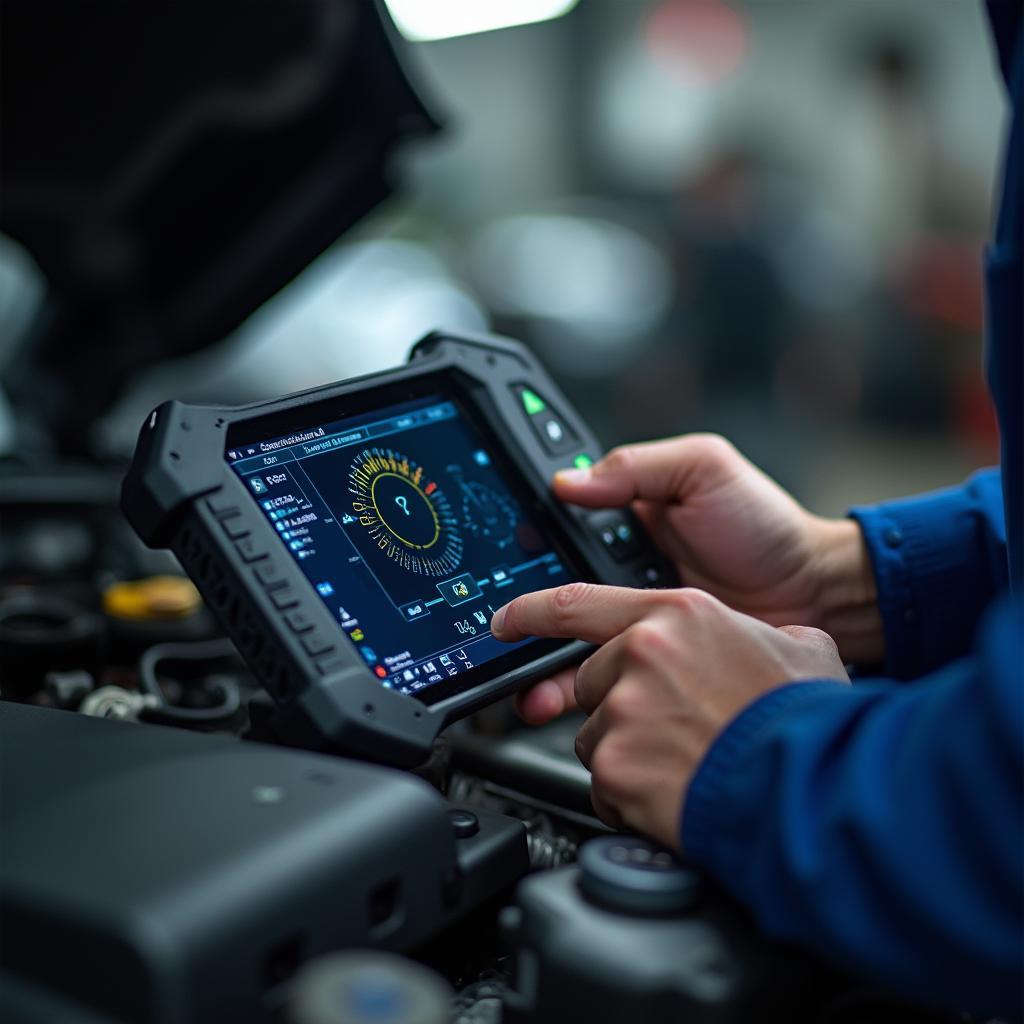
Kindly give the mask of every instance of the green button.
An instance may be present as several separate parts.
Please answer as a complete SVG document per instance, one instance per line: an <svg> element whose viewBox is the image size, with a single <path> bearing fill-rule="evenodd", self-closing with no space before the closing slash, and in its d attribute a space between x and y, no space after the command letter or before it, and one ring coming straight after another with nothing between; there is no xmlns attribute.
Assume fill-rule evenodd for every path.
<svg viewBox="0 0 1024 1024"><path fill-rule="evenodd" d="M523 389L520 394L523 406L527 414L531 416L544 411L547 407L545 402L536 394L528 389Z"/></svg>
<svg viewBox="0 0 1024 1024"><path fill-rule="evenodd" d="M580 469L588 468L593 465L593 459L585 453L581 453L574 458L574 467Z"/></svg>

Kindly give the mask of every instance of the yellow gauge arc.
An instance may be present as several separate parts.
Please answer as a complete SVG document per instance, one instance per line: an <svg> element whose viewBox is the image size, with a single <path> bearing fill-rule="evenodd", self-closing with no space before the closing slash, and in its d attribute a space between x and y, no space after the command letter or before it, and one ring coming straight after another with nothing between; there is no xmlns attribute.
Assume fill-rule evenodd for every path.
<svg viewBox="0 0 1024 1024"><path fill-rule="evenodd" d="M458 519L442 487L428 478L423 467L407 456L391 448L366 448L355 456L349 468L348 479L352 501L351 508L358 523L365 531L354 535L364 538L370 558L377 558L379 553L410 573L436 577L451 576L461 561L462 546ZM429 518L416 502L424 502L430 510ZM388 478L379 490L377 484L387 476ZM407 525L401 513L411 516Z"/></svg>
<svg viewBox="0 0 1024 1024"><path fill-rule="evenodd" d="M407 476L400 473L385 471L375 476L371 484L370 493L370 499L374 509L384 527L406 546L419 550L426 550L433 546L440 536L441 529L439 520L435 509L425 492ZM391 525L389 517L385 516L376 500L376 488L379 482L388 477L396 478L415 490L430 511L432 517L434 529L432 538L424 544L418 544L404 537Z"/></svg>

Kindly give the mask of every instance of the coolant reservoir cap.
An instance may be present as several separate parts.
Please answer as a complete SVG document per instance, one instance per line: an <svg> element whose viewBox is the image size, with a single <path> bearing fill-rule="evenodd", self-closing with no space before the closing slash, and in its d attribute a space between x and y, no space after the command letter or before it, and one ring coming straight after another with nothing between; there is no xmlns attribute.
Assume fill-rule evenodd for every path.
<svg viewBox="0 0 1024 1024"><path fill-rule="evenodd" d="M327 954L311 961L294 979L288 1015L289 1024L446 1024L451 1018L452 989L439 975L419 963L394 954L374 951L352 951Z"/></svg>
<svg viewBox="0 0 1024 1024"><path fill-rule="evenodd" d="M198 610L201 605L200 595L191 581L183 577L164 575L132 581L126 581L113 584L103 593L103 609L111 617L128 620L145 620L149 621L185 618Z"/></svg>
<svg viewBox="0 0 1024 1024"><path fill-rule="evenodd" d="M580 885L583 892L594 900L615 909L641 913L668 913L679 912L692 906L699 894L701 878L698 872L682 863L672 852L646 839L637 836L615 835L596 838L584 844L579 851Z"/></svg>

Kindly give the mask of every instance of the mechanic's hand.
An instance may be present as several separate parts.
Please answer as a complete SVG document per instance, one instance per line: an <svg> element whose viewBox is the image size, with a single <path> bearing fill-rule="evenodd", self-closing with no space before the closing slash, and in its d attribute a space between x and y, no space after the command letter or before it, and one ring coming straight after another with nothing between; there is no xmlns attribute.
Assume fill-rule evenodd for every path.
<svg viewBox="0 0 1024 1024"><path fill-rule="evenodd" d="M675 562L684 585L706 589L734 608L778 625L793 623L810 624L818 614L823 560L830 542L832 522L814 516L740 454L728 441L715 435L697 434L664 441L618 447L589 469L564 471L555 475L554 491L563 501L591 507L619 507L632 503L659 548Z"/></svg>
<svg viewBox="0 0 1024 1024"><path fill-rule="evenodd" d="M564 471L555 475L554 492L564 501L594 508L633 506L659 548L674 561L684 586L705 589L733 608L775 625L798 624L823 628L836 639L845 661L867 663L881 661L885 652L870 563L857 524L849 520L828 520L811 514L721 437L696 433L675 439L618 447L589 469ZM570 671L539 684L521 696L518 708L525 719L537 725L572 707Z"/></svg>
<svg viewBox="0 0 1024 1024"><path fill-rule="evenodd" d="M532 636L576 638L603 646L575 671L574 700L589 716L576 739L576 753L592 773L592 798L597 815L611 826L634 828L675 849L679 846L678 827L686 789L700 761L716 737L740 711L764 693L788 682L823 678L849 682L835 644L827 634L811 627L787 626L777 628L733 610L703 590L691 589L648 591L577 583L521 596L496 612L490 625L496 638L511 642Z"/></svg>

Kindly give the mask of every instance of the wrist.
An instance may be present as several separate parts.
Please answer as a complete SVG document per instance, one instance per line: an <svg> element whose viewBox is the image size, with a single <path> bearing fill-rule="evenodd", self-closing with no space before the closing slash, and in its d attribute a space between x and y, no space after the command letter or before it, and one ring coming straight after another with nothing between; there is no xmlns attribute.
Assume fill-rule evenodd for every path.
<svg viewBox="0 0 1024 1024"><path fill-rule="evenodd" d="M845 663L865 665L878 664L884 660L885 646L882 618L878 607L876 582L868 551L859 524L851 519L836 520L818 519L814 526L818 536L816 561L818 582L817 617L821 628L834 638Z"/></svg>

